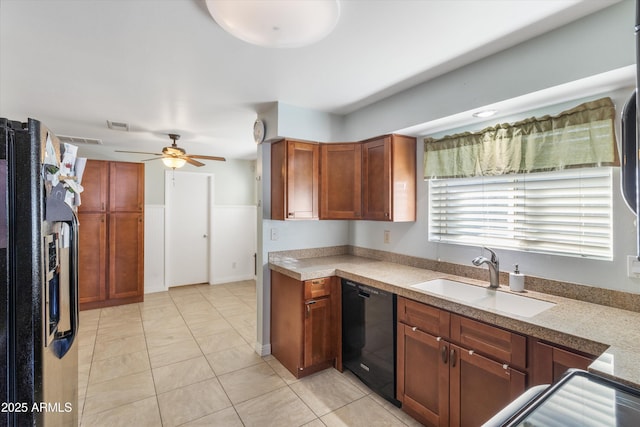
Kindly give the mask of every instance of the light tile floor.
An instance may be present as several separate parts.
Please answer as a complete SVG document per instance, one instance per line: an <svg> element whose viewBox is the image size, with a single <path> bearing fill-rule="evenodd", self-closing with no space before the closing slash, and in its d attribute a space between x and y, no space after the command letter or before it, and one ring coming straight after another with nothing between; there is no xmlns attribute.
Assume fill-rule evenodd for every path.
<svg viewBox="0 0 640 427"><path fill-rule="evenodd" d="M89 427L108 426L223 426L227 427L238 426L402 426L419 424L400 410L373 393L352 374L329 369L299 380L290 373L272 356L260 357L253 350L256 333L256 302L255 281L244 281L220 285L201 285L173 288L166 292L145 295L144 303L81 312L81 325L79 337L79 402L81 425Z"/></svg>

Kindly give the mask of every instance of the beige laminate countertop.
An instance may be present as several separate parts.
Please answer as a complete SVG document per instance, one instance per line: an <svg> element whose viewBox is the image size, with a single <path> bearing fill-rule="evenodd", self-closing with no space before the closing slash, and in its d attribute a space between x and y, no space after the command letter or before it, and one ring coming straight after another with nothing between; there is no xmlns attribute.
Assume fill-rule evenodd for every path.
<svg viewBox="0 0 640 427"><path fill-rule="evenodd" d="M555 303L554 307L532 317L522 317L484 308L478 308L444 297L412 289L411 285L438 278L446 278L487 287L487 282L399 264L351 255L337 255L302 259L283 257L269 260L270 269L301 281L334 275L388 291L456 313L508 329L599 356L588 369L593 372L636 387L640 386L640 313L580 301L531 291L519 294ZM508 287L502 285L499 291L510 292Z"/></svg>

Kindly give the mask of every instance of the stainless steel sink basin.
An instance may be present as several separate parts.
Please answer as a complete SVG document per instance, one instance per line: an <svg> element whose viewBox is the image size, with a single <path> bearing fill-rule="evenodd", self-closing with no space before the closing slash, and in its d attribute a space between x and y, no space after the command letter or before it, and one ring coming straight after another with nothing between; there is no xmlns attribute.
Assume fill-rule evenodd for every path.
<svg viewBox="0 0 640 427"><path fill-rule="evenodd" d="M524 317L532 317L554 306L554 303L538 300L524 296L498 291L483 287L468 284L447 279L437 279L420 283L410 286L416 289L462 302L481 308L487 308L506 313Z"/></svg>

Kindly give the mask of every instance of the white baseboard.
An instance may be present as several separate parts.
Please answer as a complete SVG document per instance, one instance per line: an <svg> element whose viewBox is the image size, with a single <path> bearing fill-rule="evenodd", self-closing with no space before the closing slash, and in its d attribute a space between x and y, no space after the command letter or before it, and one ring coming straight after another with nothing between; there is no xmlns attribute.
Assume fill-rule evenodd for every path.
<svg viewBox="0 0 640 427"><path fill-rule="evenodd" d="M245 275L230 276L222 277L218 277L211 283L212 285L228 283L240 281L251 280L255 280L256 276L252 274L243 274Z"/></svg>
<svg viewBox="0 0 640 427"><path fill-rule="evenodd" d="M256 341L255 346L255 351L261 356L266 356L270 354L271 354L271 344L263 345Z"/></svg>

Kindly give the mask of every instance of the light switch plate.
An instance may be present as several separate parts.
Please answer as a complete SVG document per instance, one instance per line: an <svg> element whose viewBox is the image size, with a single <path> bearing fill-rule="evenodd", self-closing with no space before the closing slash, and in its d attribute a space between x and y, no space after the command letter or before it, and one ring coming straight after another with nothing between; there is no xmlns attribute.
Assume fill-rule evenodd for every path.
<svg viewBox="0 0 640 427"><path fill-rule="evenodd" d="M271 228L270 232L271 234L271 240L273 241L277 241L279 238L279 232L277 228Z"/></svg>
<svg viewBox="0 0 640 427"><path fill-rule="evenodd" d="M385 244L389 244L390 242L390 230L384 230L384 242Z"/></svg>

